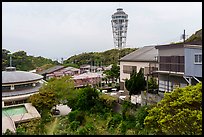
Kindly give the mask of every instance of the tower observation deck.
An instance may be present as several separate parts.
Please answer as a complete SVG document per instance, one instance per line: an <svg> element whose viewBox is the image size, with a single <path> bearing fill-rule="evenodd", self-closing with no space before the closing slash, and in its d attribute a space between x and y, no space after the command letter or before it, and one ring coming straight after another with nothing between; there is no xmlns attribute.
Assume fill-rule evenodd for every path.
<svg viewBox="0 0 204 137"><path fill-rule="evenodd" d="M119 49L122 49L126 44L127 29L128 23L128 15L124 12L122 8L118 8L116 12L112 15L112 21L111 19L112 27L113 35L114 43L115 47Z"/></svg>

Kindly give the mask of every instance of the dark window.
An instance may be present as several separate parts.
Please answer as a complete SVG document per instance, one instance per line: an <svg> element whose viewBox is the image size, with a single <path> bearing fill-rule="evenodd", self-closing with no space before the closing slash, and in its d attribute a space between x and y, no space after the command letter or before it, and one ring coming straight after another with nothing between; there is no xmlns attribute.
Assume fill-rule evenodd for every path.
<svg viewBox="0 0 204 137"><path fill-rule="evenodd" d="M130 74L134 71L132 70L137 71L137 66L130 66L124 65L123 68L123 73L124 73Z"/></svg>
<svg viewBox="0 0 204 137"><path fill-rule="evenodd" d="M184 56L160 56L160 58L159 67L161 71L167 71L180 72L184 72Z"/></svg>
<svg viewBox="0 0 204 137"><path fill-rule="evenodd" d="M137 67L136 66L132 66L132 71L137 71Z"/></svg>
<svg viewBox="0 0 204 137"><path fill-rule="evenodd" d="M202 54L195 54L195 63L202 63Z"/></svg>

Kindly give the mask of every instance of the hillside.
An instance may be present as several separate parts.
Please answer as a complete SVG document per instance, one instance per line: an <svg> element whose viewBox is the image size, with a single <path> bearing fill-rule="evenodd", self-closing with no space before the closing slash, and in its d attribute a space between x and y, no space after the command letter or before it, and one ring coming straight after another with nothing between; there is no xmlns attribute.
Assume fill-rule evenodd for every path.
<svg viewBox="0 0 204 137"><path fill-rule="evenodd" d="M53 65L60 64L56 61L53 61L50 59L45 58L40 56L38 57L30 56L29 57L25 51L21 51L15 52L11 54L12 53L8 50L4 49L2 49L2 71L5 70L6 67L10 66L10 56L9 54L13 55L12 56L12 65L14 68L15 66L17 70L26 71L32 70L37 68L38 67L45 66L43 67L48 66L49 66L49 67Z"/></svg>
<svg viewBox="0 0 204 137"><path fill-rule="evenodd" d="M202 29L199 30L194 33L196 34L192 34L186 41L187 42L202 41Z"/></svg>
<svg viewBox="0 0 204 137"><path fill-rule="evenodd" d="M91 64L97 66L101 65L105 65L106 66L115 63L117 63L119 58L120 58L136 50L136 48L125 48L121 50L115 49L113 49L102 52L94 52L86 53L82 53L78 55L71 56L71 57L64 61L64 64L73 64L73 63L78 65L79 66L83 64Z"/></svg>
<svg viewBox="0 0 204 137"><path fill-rule="evenodd" d="M104 65L102 66L107 66L114 63L117 63L119 58L121 58L126 55L138 49L134 48L125 48L121 50L115 49L113 49L102 52L97 52L83 53L76 55L72 56L64 61L62 65L69 66L78 67L83 64L88 64L98 66ZM47 69L52 66L55 65L60 64L56 61L53 61L50 59L45 58L40 56L38 57L30 56L29 57L25 51L19 51L12 54L12 66L16 67L17 70L29 71L30 70L38 68L36 67L40 67L43 69ZM4 68L9 66L9 54L11 54L11 52L5 49L2 49L2 70L6 70ZM202 41L202 29L200 29L190 36L186 41L191 43L193 42ZM180 42L178 43L183 43L181 42Z"/></svg>

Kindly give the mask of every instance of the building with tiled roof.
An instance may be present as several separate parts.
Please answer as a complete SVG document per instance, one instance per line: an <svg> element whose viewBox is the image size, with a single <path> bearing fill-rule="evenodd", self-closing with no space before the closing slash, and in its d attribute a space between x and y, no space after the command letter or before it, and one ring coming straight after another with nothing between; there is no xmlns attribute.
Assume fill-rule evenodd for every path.
<svg viewBox="0 0 204 137"><path fill-rule="evenodd" d="M130 74L134 71L139 72L140 69L142 69L145 76L149 74L153 71L157 69L158 65L157 62L158 50L154 47L156 46L145 46L141 48L140 48L133 52L123 57L119 60L120 62L120 88L121 90L125 90L125 85L124 87L125 79L130 79Z"/></svg>

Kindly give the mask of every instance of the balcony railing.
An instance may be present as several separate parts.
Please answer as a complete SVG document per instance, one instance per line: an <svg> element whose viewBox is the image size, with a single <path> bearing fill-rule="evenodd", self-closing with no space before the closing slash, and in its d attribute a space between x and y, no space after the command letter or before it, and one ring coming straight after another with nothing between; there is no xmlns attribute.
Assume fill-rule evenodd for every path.
<svg viewBox="0 0 204 137"><path fill-rule="evenodd" d="M180 72L184 72L184 63L159 63L159 70L161 71L165 71Z"/></svg>
<svg viewBox="0 0 204 137"><path fill-rule="evenodd" d="M180 72L184 72L184 56L160 56L159 59L159 70L161 71L165 71Z"/></svg>

